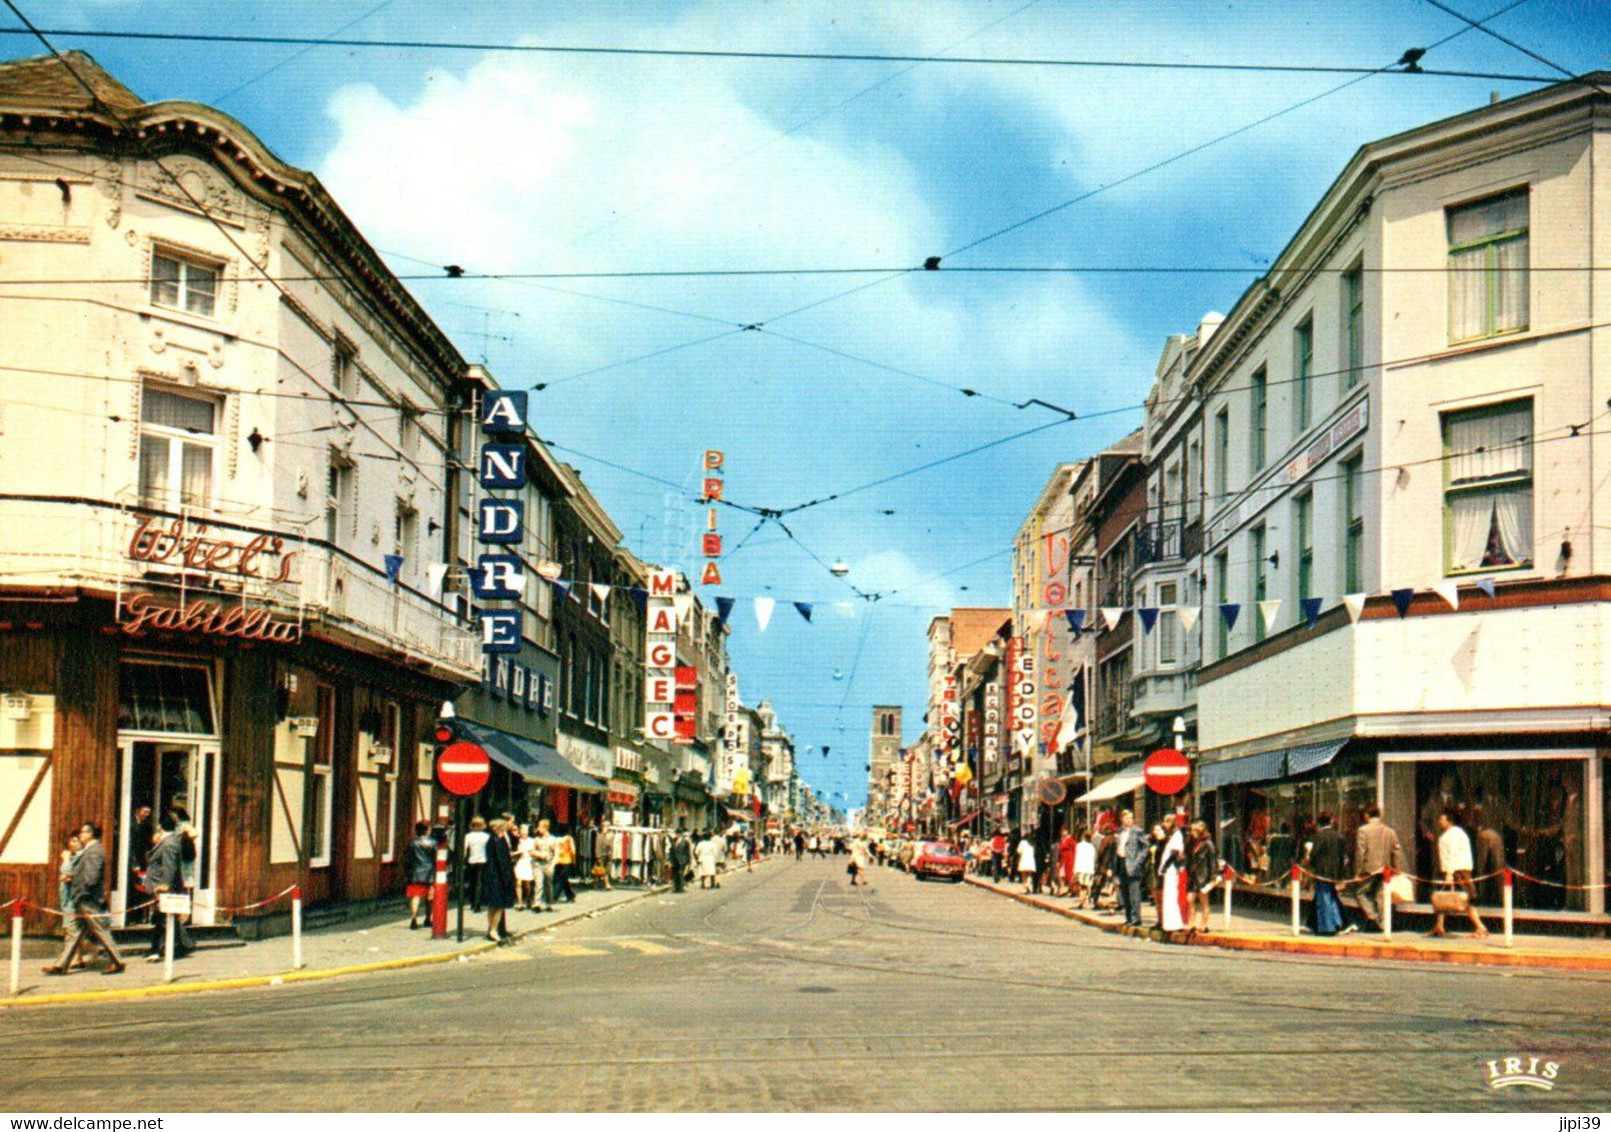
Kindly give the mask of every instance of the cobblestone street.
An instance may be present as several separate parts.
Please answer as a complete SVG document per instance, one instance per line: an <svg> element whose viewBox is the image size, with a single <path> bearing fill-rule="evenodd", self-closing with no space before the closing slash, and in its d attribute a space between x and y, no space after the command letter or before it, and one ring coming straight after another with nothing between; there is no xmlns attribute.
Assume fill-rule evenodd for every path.
<svg viewBox="0 0 1611 1132"><path fill-rule="evenodd" d="M729 875L720 891L654 896L537 935L518 946L460 963L309 985L8 1013L1 1063L9 1108L56 1111L70 1094L75 1110L206 1109L947 1109L1410 1108L1593 1112L1611 1101L1611 977L1560 972L1435 968L1176 948L1110 936L967 886L924 883L878 868L868 889L847 889L841 859L770 862L754 874ZM1555 1090L1488 1090L1486 1061L1514 1054L1547 1055L1561 1065Z"/></svg>

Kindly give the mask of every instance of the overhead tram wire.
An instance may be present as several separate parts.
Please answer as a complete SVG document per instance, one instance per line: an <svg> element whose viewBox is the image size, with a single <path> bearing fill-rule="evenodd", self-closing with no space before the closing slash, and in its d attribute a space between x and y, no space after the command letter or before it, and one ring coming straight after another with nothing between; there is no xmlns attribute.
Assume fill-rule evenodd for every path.
<svg viewBox="0 0 1611 1132"><path fill-rule="evenodd" d="M1156 70L1207 72L1371 75L1378 70L1364 66L1281 63L1192 62L1177 60L1095 59L1036 57L1010 57L635 47L582 44L540 44L481 41L384 39L118 29L74 28L37 28L26 19L27 29L0 28L0 34L97 40L198 43L216 46L298 46L358 49L597 56L823 63L904 63L971 67L1000 66L1023 68ZM1426 69L1412 73L1433 77L1525 82L1553 82L1552 77L1477 71Z"/></svg>

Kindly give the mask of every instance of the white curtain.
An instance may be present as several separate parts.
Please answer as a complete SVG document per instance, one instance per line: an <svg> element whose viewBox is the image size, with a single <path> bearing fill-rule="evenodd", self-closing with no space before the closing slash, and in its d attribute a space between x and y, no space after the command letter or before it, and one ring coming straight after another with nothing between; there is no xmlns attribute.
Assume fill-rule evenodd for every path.
<svg viewBox="0 0 1611 1132"><path fill-rule="evenodd" d="M1532 502L1530 489L1515 489L1461 493L1451 498L1452 538L1450 568L1455 571L1508 566L1530 560L1532 556ZM1497 554L1491 559L1488 555L1491 536L1498 535Z"/></svg>
<svg viewBox="0 0 1611 1132"><path fill-rule="evenodd" d="M1514 490L1496 493L1493 499L1493 517L1496 522L1504 553L1514 562L1519 564L1532 558L1532 511L1530 490Z"/></svg>
<svg viewBox="0 0 1611 1132"><path fill-rule="evenodd" d="M1497 290L1497 308L1494 313L1494 327L1496 331L1518 330L1527 327L1529 319L1529 238L1524 236L1494 246L1495 265L1498 269Z"/></svg>
<svg viewBox="0 0 1611 1132"><path fill-rule="evenodd" d="M1493 513L1492 496L1481 492L1456 496L1451 499L1452 537L1450 569L1456 571L1478 569L1484 555Z"/></svg>
<svg viewBox="0 0 1611 1132"><path fill-rule="evenodd" d="M1446 425L1446 446L1448 450L1448 480L1452 484L1482 480L1499 475L1530 471L1532 453L1531 404L1523 403L1507 411L1448 418Z"/></svg>
<svg viewBox="0 0 1611 1132"><path fill-rule="evenodd" d="M1449 254L1450 277L1449 303L1450 319L1450 339L1457 341L1479 337L1486 333L1486 301L1487 273L1485 269L1487 250L1484 246Z"/></svg>

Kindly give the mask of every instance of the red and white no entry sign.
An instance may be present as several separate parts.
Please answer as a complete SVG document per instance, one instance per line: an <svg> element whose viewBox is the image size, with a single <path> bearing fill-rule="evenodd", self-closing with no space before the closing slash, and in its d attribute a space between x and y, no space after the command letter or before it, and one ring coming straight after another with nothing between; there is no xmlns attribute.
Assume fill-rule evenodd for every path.
<svg viewBox="0 0 1611 1132"><path fill-rule="evenodd" d="M490 765L487 753L480 745L465 740L452 743L443 750L438 758L437 773L438 779L443 788L456 795L470 795L478 792L486 785L490 774Z"/></svg>
<svg viewBox="0 0 1611 1132"><path fill-rule="evenodd" d="M1185 788L1190 776L1190 763L1180 751L1170 748L1154 751L1143 763L1143 774L1147 786L1160 795L1173 795Z"/></svg>

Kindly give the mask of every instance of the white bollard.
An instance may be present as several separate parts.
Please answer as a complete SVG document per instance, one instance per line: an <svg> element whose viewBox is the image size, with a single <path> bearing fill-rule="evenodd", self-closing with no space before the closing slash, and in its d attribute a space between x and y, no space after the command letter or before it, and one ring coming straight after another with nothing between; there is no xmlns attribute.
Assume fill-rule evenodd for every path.
<svg viewBox="0 0 1611 1132"><path fill-rule="evenodd" d="M1516 879L1510 870L1505 870L1505 947L1512 947L1516 942Z"/></svg>
<svg viewBox="0 0 1611 1132"><path fill-rule="evenodd" d="M9 982L9 992L11 997L16 997L20 991L21 965L21 956L23 936L23 902L19 899L12 903L11 924L11 944Z"/></svg>
<svg viewBox="0 0 1611 1132"><path fill-rule="evenodd" d="M173 966L175 942L175 928L176 916L172 913L166 913L164 925L164 982L173 982Z"/></svg>
<svg viewBox="0 0 1611 1132"><path fill-rule="evenodd" d="M292 948L293 970L299 970L303 968L302 919L302 899L300 887L295 887L292 892L291 918L292 932Z"/></svg>
<svg viewBox="0 0 1611 1132"><path fill-rule="evenodd" d="M1393 922L1393 901L1391 889L1393 872L1390 867L1383 870L1383 884L1380 897L1384 940L1391 941Z"/></svg>
<svg viewBox="0 0 1611 1132"><path fill-rule="evenodd" d="M1291 895L1291 935L1296 936L1301 935L1301 874L1299 866L1294 865L1291 869L1290 891Z"/></svg>
<svg viewBox="0 0 1611 1132"><path fill-rule="evenodd" d="M1227 931L1231 928L1232 920L1232 901L1235 872L1228 866L1224 869L1223 882L1224 889L1223 896L1223 916L1222 929Z"/></svg>

